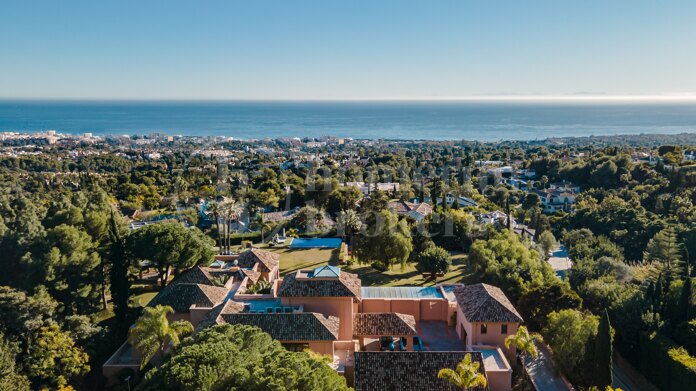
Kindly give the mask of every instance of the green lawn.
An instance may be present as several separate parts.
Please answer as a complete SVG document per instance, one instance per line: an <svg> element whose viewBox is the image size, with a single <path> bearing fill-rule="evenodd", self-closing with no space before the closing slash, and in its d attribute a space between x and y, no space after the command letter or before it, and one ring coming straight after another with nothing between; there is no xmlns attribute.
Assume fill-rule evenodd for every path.
<svg viewBox="0 0 696 391"><path fill-rule="evenodd" d="M406 264L403 269L398 265L393 266L392 269L385 272L380 272L367 265L363 265L355 264L345 267L344 270L358 274L362 281L362 286L432 286L441 283L473 283L477 282L477 277L471 267L467 263L465 254L452 254L452 266L449 272L442 277L434 280L424 280L421 273L417 271L413 263Z"/></svg>
<svg viewBox="0 0 696 391"><path fill-rule="evenodd" d="M402 269L400 265L395 265L392 269L385 272L380 272L367 265L354 264L349 266L342 266L342 269L359 275L363 286L401 286L405 285L430 286L440 283L472 283L477 281L477 277L467 263L466 254L452 253L452 266L449 272L443 277L426 281L422 278L422 274L415 269L415 264L408 264ZM290 249L286 247L264 248L280 255L280 274L284 275L301 269L314 268L325 264L338 265L338 250L322 249Z"/></svg>
<svg viewBox="0 0 696 391"><path fill-rule="evenodd" d="M326 264L337 265L339 253L338 249L290 249L287 247L264 248L280 255L280 271L281 275L294 272L301 269L310 268L314 268Z"/></svg>

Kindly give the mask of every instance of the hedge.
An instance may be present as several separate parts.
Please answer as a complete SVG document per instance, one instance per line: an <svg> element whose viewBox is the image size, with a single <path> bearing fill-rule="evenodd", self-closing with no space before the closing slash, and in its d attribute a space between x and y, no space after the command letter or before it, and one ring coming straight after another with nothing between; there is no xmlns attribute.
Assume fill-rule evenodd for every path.
<svg viewBox="0 0 696 391"><path fill-rule="evenodd" d="M651 334L643 334L640 339L639 350L639 367L641 372L655 385L663 391L674 391L690 389L696 382L696 358L690 355L684 348L679 346L669 338L659 333L653 333Z"/></svg>

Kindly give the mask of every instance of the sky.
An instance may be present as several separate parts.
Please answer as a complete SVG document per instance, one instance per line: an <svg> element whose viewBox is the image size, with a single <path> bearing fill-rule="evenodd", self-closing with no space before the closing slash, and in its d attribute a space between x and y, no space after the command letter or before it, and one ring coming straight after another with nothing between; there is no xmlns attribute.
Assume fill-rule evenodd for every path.
<svg viewBox="0 0 696 391"><path fill-rule="evenodd" d="M513 1L305 0L186 1L174 0L103 1L1 0L0 5L0 99L428 99L513 96L517 97L656 96L696 96L696 1L590 0Z"/></svg>

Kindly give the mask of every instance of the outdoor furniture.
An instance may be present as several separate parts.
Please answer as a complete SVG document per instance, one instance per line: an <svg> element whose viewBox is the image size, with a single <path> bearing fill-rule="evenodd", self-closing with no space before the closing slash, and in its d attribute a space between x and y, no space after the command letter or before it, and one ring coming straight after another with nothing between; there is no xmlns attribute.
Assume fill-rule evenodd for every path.
<svg viewBox="0 0 696 391"><path fill-rule="evenodd" d="M401 351L406 351L406 349L407 343L408 343L406 338L405 337L401 337L399 341L399 346Z"/></svg>
<svg viewBox="0 0 696 391"><path fill-rule="evenodd" d="M413 339L414 346L414 351L423 351L423 344L421 338L418 336L414 336Z"/></svg>
<svg viewBox="0 0 696 391"><path fill-rule="evenodd" d="M386 350L390 351L394 351L395 350L395 346L394 341L392 337L380 337L379 342L380 340L380 350L382 351L386 351Z"/></svg>

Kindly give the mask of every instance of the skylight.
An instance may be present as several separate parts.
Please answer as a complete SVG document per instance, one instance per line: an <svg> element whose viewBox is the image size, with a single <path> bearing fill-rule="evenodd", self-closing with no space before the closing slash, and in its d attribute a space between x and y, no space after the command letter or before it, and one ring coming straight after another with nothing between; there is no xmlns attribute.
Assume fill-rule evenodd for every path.
<svg viewBox="0 0 696 391"><path fill-rule="evenodd" d="M312 274L312 278L339 278L341 270L337 267L325 265L315 268Z"/></svg>

